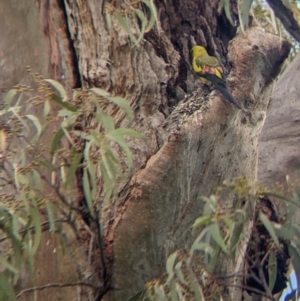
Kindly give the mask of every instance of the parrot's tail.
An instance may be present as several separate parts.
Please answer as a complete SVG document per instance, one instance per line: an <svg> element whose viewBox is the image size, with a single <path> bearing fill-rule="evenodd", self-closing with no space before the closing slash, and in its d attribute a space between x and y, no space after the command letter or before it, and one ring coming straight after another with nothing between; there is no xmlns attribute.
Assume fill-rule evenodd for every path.
<svg viewBox="0 0 300 301"><path fill-rule="evenodd" d="M221 83L217 83L216 85L215 83L215 86L226 99L233 104L239 109L243 109L242 108L237 102L232 95L227 89L225 85Z"/></svg>
<svg viewBox="0 0 300 301"><path fill-rule="evenodd" d="M214 74L196 73L201 77L212 82L216 88L226 99L237 107L237 108L242 109L242 108L234 98L231 93L227 90L226 85L226 83L224 79L218 77Z"/></svg>

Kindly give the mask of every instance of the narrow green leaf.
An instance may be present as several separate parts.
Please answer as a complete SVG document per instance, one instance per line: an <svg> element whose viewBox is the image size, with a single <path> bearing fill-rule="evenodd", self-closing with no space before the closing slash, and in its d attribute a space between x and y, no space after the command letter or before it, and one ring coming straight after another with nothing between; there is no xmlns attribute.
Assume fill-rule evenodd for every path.
<svg viewBox="0 0 300 301"><path fill-rule="evenodd" d="M230 7L230 1L228 0L221 0L219 3L218 10L220 13L223 8L224 8L225 14L227 18L233 26L234 24L234 23L231 16Z"/></svg>
<svg viewBox="0 0 300 301"><path fill-rule="evenodd" d="M13 252L13 257L16 269L20 271L22 267L22 256L23 246L21 240L16 239L13 237L11 241L14 254ZM15 285L18 279L19 279L20 273L14 275L14 283Z"/></svg>
<svg viewBox="0 0 300 301"><path fill-rule="evenodd" d="M206 268L209 272L213 272L215 268L217 263L219 262L221 249L218 245L216 248L215 246L212 253L205 253L205 264Z"/></svg>
<svg viewBox="0 0 300 301"><path fill-rule="evenodd" d="M59 93L62 99L64 99L66 95L66 92L63 86L58 82L54 80L50 79L45 79L45 81L51 84Z"/></svg>
<svg viewBox="0 0 300 301"><path fill-rule="evenodd" d="M115 180L116 179L117 171L113 162L107 157L108 151L105 152L103 152L101 157L101 161L103 164L104 169L105 167L106 172L111 180Z"/></svg>
<svg viewBox="0 0 300 301"><path fill-rule="evenodd" d="M253 0L244 0L240 2L238 6L238 12L240 24L243 33L248 28L249 18L249 14L250 10Z"/></svg>
<svg viewBox="0 0 300 301"><path fill-rule="evenodd" d="M43 112L43 116L44 118L47 117L50 111L50 101L47 99L46 98L44 105Z"/></svg>
<svg viewBox="0 0 300 301"><path fill-rule="evenodd" d="M119 136L115 137L113 133L109 132L107 136L108 136L109 139L117 143L122 149L125 153L128 161L128 167L131 168L132 164L132 154L128 145L125 140L121 137Z"/></svg>
<svg viewBox="0 0 300 301"><path fill-rule="evenodd" d="M65 187L69 187L68 186L73 184L73 179L74 181L75 174L80 163L82 159L82 153L77 153L73 156L71 164L68 170L66 178Z"/></svg>
<svg viewBox="0 0 300 301"><path fill-rule="evenodd" d="M8 277L4 274L0 274L0 300L7 301L16 301L16 298L13 287L12 286L8 279Z"/></svg>
<svg viewBox="0 0 300 301"><path fill-rule="evenodd" d="M231 256L232 260L235 260L236 250L236 249L241 237L243 229L244 229L244 223L241 221L239 221L234 224L233 230L231 234L229 243Z"/></svg>
<svg viewBox="0 0 300 301"><path fill-rule="evenodd" d="M98 88L92 88L89 90L100 96L105 97L105 98L110 96L110 94L106 91L102 89Z"/></svg>
<svg viewBox="0 0 300 301"><path fill-rule="evenodd" d="M38 161L39 163L40 164L48 168L49 170L53 172L54 171L55 171L54 165L53 167L52 164L50 162L44 161Z"/></svg>
<svg viewBox="0 0 300 301"><path fill-rule="evenodd" d="M95 115L96 119L100 122L107 131L111 131L115 129L114 119L108 114L107 114L103 112L97 112L99 113L95 113Z"/></svg>
<svg viewBox="0 0 300 301"><path fill-rule="evenodd" d="M91 193L92 199L95 199L96 197L97 189L96 178L96 174L95 165L90 161L92 160L87 160L87 164L86 165L89 175L91 186Z"/></svg>
<svg viewBox="0 0 300 301"><path fill-rule="evenodd" d="M37 207L35 207L31 209L31 213L32 225L34 228L34 243L31 252L32 256L33 255L35 254L40 244L41 240L41 236L42 232L41 223L39 212Z"/></svg>
<svg viewBox="0 0 300 301"><path fill-rule="evenodd" d="M3 101L5 109L6 108L8 108L11 104L12 101L14 97L17 93L16 89L12 89L10 90L9 90L7 94L5 96Z"/></svg>
<svg viewBox="0 0 300 301"><path fill-rule="evenodd" d="M193 280L191 285L192 291L193 291L197 301L200 301L205 300L204 297L202 289L198 283L194 280Z"/></svg>
<svg viewBox="0 0 300 301"><path fill-rule="evenodd" d="M212 217L210 216L202 216L198 218L197 218L194 223L192 227L194 229L196 229L208 223L212 220Z"/></svg>
<svg viewBox="0 0 300 301"><path fill-rule="evenodd" d="M124 128L120 128L113 130L108 133L109 135L113 135L115 137L122 137L127 136L134 137L140 139L144 139L145 137L144 135L132 129Z"/></svg>
<svg viewBox="0 0 300 301"><path fill-rule="evenodd" d="M29 272L32 276L34 272L34 254L32 252L31 244L29 243L23 247L25 248L23 249L26 249L27 257L27 263L29 268Z"/></svg>
<svg viewBox="0 0 300 301"><path fill-rule="evenodd" d="M104 146L106 142L104 140L102 134L97 131L91 131L91 136L90 134L87 138L86 136L86 140L91 140L89 141L93 143L91 144L94 144L100 147L100 149L103 149L103 144Z"/></svg>
<svg viewBox="0 0 300 301"><path fill-rule="evenodd" d="M139 44L143 37L144 37L146 26L147 28L148 21L146 17L143 12L139 9L135 9L135 12L138 17L139 17L141 24L141 28L139 36L136 43Z"/></svg>
<svg viewBox="0 0 300 301"><path fill-rule="evenodd" d="M293 238L293 232L294 228L292 225L292 229L288 229L284 227L281 224L280 227L275 227L275 230L276 234L287 240L292 240Z"/></svg>
<svg viewBox="0 0 300 301"><path fill-rule="evenodd" d="M29 206L26 194L25 195L24 191L20 191L20 197L23 202L24 206L26 210L26 213L29 214L30 214L30 206Z"/></svg>
<svg viewBox="0 0 300 301"><path fill-rule="evenodd" d="M274 241L277 246L278 248L279 246L279 242L277 237L275 231L273 224L268 218L266 215L261 212L259 213L259 217L263 224Z"/></svg>
<svg viewBox="0 0 300 301"><path fill-rule="evenodd" d="M215 241L221 248L225 253L228 253L228 250L221 235L219 227L217 223L216 222L209 226L210 230L210 232L212 236Z"/></svg>
<svg viewBox="0 0 300 301"><path fill-rule="evenodd" d="M105 16L107 26L109 33L111 31L112 23L111 19L111 15L108 13L106 13Z"/></svg>
<svg viewBox="0 0 300 301"><path fill-rule="evenodd" d="M176 258L178 254L178 251L177 251L173 253L168 257L166 264L166 270L168 275L168 279L167 279L166 283L169 283L173 277L174 275L174 269L173 269Z"/></svg>
<svg viewBox="0 0 300 301"><path fill-rule="evenodd" d="M273 290L275 283L277 275L277 260L274 252L273 249L270 253L268 260L268 265L269 283L269 287L271 291Z"/></svg>
<svg viewBox="0 0 300 301"><path fill-rule="evenodd" d="M87 168L84 168L83 181L83 186L85 198L86 203L89 210L92 216L94 217L93 206L92 202L91 193L90 185L88 175Z"/></svg>
<svg viewBox="0 0 300 301"><path fill-rule="evenodd" d="M146 293L147 289L144 289L140 291L133 296L126 300L129 301L143 301L144 299L144 297Z"/></svg>
<svg viewBox="0 0 300 301"><path fill-rule="evenodd" d="M112 180L111 180L103 163L101 159L100 164L100 168L102 177L104 180L104 196L103 207L106 208L108 204L110 198L112 194L113 186Z"/></svg>
<svg viewBox="0 0 300 301"><path fill-rule="evenodd" d="M189 252L189 257L187 261L187 263L188 267L190 263L194 252L195 251L198 244L199 243L200 243L202 239L203 239L206 234L208 230L208 227L205 227L198 236L193 243L193 244Z"/></svg>
<svg viewBox="0 0 300 301"><path fill-rule="evenodd" d="M133 33L132 32L131 27L127 18L119 13L117 13L116 16L117 19L120 24L129 36L132 42L137 46L137 41Z"/></svg>
<svg viewBox="0 0 300 301"><path fill-rule="evenodd" d="M155 299L152 299L151 297L151 301L153 300L157 301L166 300L166 296L163 285L159 285L158 283L155 283L154 287ZM148 301L150 299L144 299Z"/></svg>
<svg viewBox="0 0 300 301"><path fill-rule="evenodd" d="M157 15L157 11L155 6L153 2L153 0L142 0L148 7L150 11L150 19L148 23L147 27L145 31L146 33L150 31L158 20Z"/></svg>
<svg viewBox="0 0 300 301"><path fill-rule="evenodd" d="M35 127L36 128L38 137L40 136L42 128L39 120L36 116L32 115L28 114L30 115L24 115L30 120L31 120Z"/></svg>
<svg viewBox="0 0 300 301"><path fill-rule="evenodd" d="M13 266L10 262L7 261L1 253L0 254L0 267L2 267L8 270L14 274L18 274L19 272L17 268Z"/></svg>
<svg viewBox="0 0 300 301"><path fill-rule="evenodd" d="M181 268L182 266L182 261L180 261L176 263L174 270L177 277L181 283L187 284L187 282L184 277L184 275Z"/></svg>
<svg viewBox="0 0 300 301"><path fill-rule="evenodd" d="M68 128L74 125L75 121L76 121L80 114L79 112L73 112L68 115L68 116L64 118L61 124L61 127L64 128Z"/></svg>
<svg viewBox="0 0 300 301"><path fill-rule="evenodd" d="M92 193L92 198L93 200L95 196L96 186L95 177L96 175L94 165L91 160L90 157L90 149L93 143L94 142L90 141L89 142L85 144L85 147L83 152L84 158L84 159L86 162L87 170L90 175L91 180L92 184L92 190L91 195ZM91 175L93 172L94 177L91 177Z"/></svg>
<svg viewBox="0 0 300 301"><path fill-rule="evenodd" d="M205 253L212 254L214 250L210 245L211 244L209 244L205 242L200 242L196 244L193 247L194 250L204 251Z"/></svg>
<svg viewBox="0 0 300 301"><path fill-rule="evenodd" d="M289 251L289 255L290 253L292 263L296 278L297 286L296 284L297 290L297 294L299 297L300 291L300 256L298 250L290 244L288 245Z"/></svg>
<svg viewBox="0 0 300 301"><path fill-rule="evenodd" d="M231 220L228 216L224 216L224 217L223 219L229 230L231 236L233 230L234 224L233 220Z"/></svg>
<svg viewBox="0 0 300 301"><path fill-rule="evenodd" d="M215 195L211 195L209 198L205 197L201 197L202 200L205 201L205 204L203 212L203 216L207 216L211 215L212 212L215 212L217 204L217 201Z"/></svg>
<svg viewBox="0 0 300 301"><path fill-rule="evenodd" d="M49 226L50 232L54 233L56 229L56 225L55 222L57 214L56 213L56 208L51 202L47 201L46 204L47 213L49 222Z"/></svg>
<svg viewBox="0 0 300 301"><path fill-rule="evenodd" d="M51 143L51 150L50 148L51 155L53 155L57 149L60 141L61 141L62 138L65 134L64 130L61 127L56 133L53 138L52 142Z"/></svg>
<svg viewBox="0 0 300 301"><path fill-rule="evenodd" d="M12 232L13 233L11 233L15 239L19 240L20 242L21 240L21 238L19 234L19 214L16 212L11 215L12 221L12 225L11 223L12 229L11 228Z"/></svg>
<svg viewBox="0 0 300 301"><path fill-rule="evenodd" d="M43 189L43 182L42 182L40 173L36 170L34 169L32 172L32 180L33 184L36 189L41 190Z"/></svg>
<svg viewBox="0 0 300 301"><path fill-rule="evenodd" d="M295 213L298 209L300 201L299 192L300 191L296 190L295 191L293 194L293 196L287 211L287 221L292 220L292 218Z"/></svg>
<svg viewBox="0 0 300 301"><path fill-rule="evenodd" d="M171 301L179 301L177 292L176 287L176 283L174 279L171 279L170 284L170 294L169 292L171 299Z"/></svg>
<svg viewBox="0 0 300 301"><path fill-rule="evenodd" d="M76 107L71 104L71 103L63 101L58 95L54 94L51 95L51 100L58 104L62 107L68 110L68 111L75 112L77 111Z"/></svg>
<svg viewBox="0 0 300 301"><path fill-rule="evenodd" d="M133 112L127 100L121 97L115 96L117 97L107 97L110 101L114 103L125 111L126 114L129 121L131 122L133 119Z"/></svg>
<svg viewBox="0 0 300 301"><path fill-rule="evenodd" d="M67 109L63 108L64 109L59 110L57 114L58 117L62 117L65 118L73 114L73 113L77 113L72 111L71 111Z"/></svg>

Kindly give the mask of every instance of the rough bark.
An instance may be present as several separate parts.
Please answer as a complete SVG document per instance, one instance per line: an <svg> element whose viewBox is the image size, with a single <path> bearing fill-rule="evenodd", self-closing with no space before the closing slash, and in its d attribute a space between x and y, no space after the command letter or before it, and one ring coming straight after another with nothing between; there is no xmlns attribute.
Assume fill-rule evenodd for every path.
<svg viewBox="0 0 300 301"><path fill-rule="evenodd" d="M115 232L114 247L114 276L116 287L130 290L140 288L144 282L155 276L161 271L165 256L177 248L187 247L191 239L190 226L195 218L201 214L204 205L199 196L213 194L217 186L221 185L224 180L229 180L242 175L253 181L256 177L257 149L258 137L263 124L269 95L271 88L270 84L276 73L275 69L265 67L272 65L278 68L288 51L285 43L276 37L263 33L259 28L251 28L244 37L235 39L230 48L229 56L234 67L231 72L229 82L234 82L234 96L251 110L239 111L225 103L219 97L215 97L208 103L197 93L189 98L175 109L169 118L175 130L170 133L161 149L147 161L147 165L134 176L131 182L131 188L122 219ZM219 267L219 273L230 273L228 262L224 261ZM224 206L232 207L232 200L229 195L224 195ZM115 291L113 299L121 298L126 293Z"/></svg>
<svg viewBox="0 0 300 301"><path fill-rule="evenodd" d="M65 84L69 89L78 86L74 76L76 65L73 60L72 51L66 30L66 23L63 12L56 1L43 1L40 6L34 1L21 2L17 1L1 1L0 6L0 22L1 30L0 53L0 91L2 100L7 91L19 83L29 85L34 84L26 69L27 66L47 78L55 79ZM76 261L83 271L87 265L84 259L85 253L80 242L76 240L71 230L66 227L68 238L66 245L69 251L64 257L58 238L54 235L45 234L35 261L35 275L33 276L24 271L16 287L17 292L32 286L43 286L50 283L77 282L79 278L76 272ZM75 299L79 293L71 287L56 289L46 289L37 293L37 298L45 300L62 300ZM32 104L27 104L23 109L23 114L33 114L39 117L43 114ZM21 300L33 300L34 293L23 293ZM1 125L6 123L6 115L1 115L0 120ZM14 141L11 146L20 146L20 141ZM45 135L45 141L49 138Z"/></svg>
<svg viewBox="0 0 300 301"><path fill-rule="evenodd" d="M267 118L260 138L259 149L259 161L258 176L259 180L270 188L274 188L278 189L277 184L281 185L287 193L288 190L286 184L286 178L288 175L290 183L299 181L299 148L298 144L299 136L299 104L298 102L299 88L297 76L300 64L300 56L298 55L275 84L267 114Z"/></svg>
<svg viewBox="0 0 300 301"><path fill-rule="evenodd" d="M97 284L105 284L106 291L101 291L98 299L112 287L121 290L111 290L107 296L108 300L122 300L143 287L146 281L158 276L163 269L166 257L175 249L188 246L192 238L189 230L193 220L201 214L203 206L200 196L209 195L225 180L229 180L237 176L244 176L250 179L256 179L257 141L263 124L272 82L289 50L287 44L277 37L266 33L257 28L250 29L245 36L236 38L228 45L235 35L235 30L222 14L217 13L218 1L199 1L189 0L157 3L159 22L158 27L147 33L138 48L133 46L127 34L113 16L110 30L104 18L106 2L94 0L84 1L75 0L63 1L36 1L38 7L28 6L36 14L31 20L39 20L44 25L31 28L33 41L39 35L38 51L40 63L31 67L56 79L65 78L69 87L99 87L126 98L133 108L135 115L134 127L148 138L136 145L132 144L134 159L134 166L126 181L120 184L117 198L112 199L108 210L102 212L101 225L86 225L99 239L101 230L101 248L95 243L92 259L92 277ZM238 111L217 94L211 96L191 71L189 51L192 36L198 44L206 46L210 54L217 55L227 73L231 70L227 86L245 110ZM15 56L9 65L13 66L23 46L28 53L28 64L34 61L30 41L22 42L14 50ZM119 125L126 125L123 112L113 109L112 114ZM219 265L218 273L230 273L235 269L225 261ZM232 207L233 202L231 195L224 193L224 206ZM132 15L130 21L134 32L139 33L139 23ZM83 266L88 268L87 256L82 255ZM16 75L11 82L19 82L24 78ZM49 294L42 295L38 298L51 301ZM24 30L23 23L15 29L17 33ZM86 243L91 239L84 236L82 240ZM97 206L101 211L101 201ZM6 89L12 84L8 81ZM104 254L105 262L100 260ZM9 57L7 50L4 57ZM27 12L24 8L22 16ZM52 272L59 273L58 269Z"/></svg>

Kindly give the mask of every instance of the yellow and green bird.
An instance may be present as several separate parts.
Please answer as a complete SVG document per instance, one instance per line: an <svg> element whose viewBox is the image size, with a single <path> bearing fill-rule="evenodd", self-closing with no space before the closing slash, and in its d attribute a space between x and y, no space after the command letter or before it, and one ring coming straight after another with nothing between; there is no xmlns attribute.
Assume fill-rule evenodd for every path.
<svg viewBox="0 0 300 301"><path fill-rule="evenodd" d="M222 67L221 67L217 58L209 55L204 47L196 45L191 49L192 59L192 67L195 72L200 76L200 80L206 85L209 81L213 83L217 90L230 102L240 109L242 109L241 107L227 89L225 79L223 73Z"/></svg>

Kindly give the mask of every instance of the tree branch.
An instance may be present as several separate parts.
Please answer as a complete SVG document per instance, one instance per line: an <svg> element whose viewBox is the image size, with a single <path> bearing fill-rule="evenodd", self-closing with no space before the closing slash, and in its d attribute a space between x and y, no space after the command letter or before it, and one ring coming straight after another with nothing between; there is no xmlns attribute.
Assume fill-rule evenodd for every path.
<svg viewBox="0 0 300 301"><path fill-rule="evenodd" d="M85 286L90 287L94 289L99 289L103 286L98 286L85 282L75 282L71 283L67 283L63 284L59 283L52 283L41 286L28 288L21 291L17 294L16 298L19 298L22 294L40 290L43 290L49 288L59 288L77 286Z"/></svg>
<svg viewBox="0 0 300 301"><path fill-rule="evenodd" d="M273 11L274 11L275 15L281 22L285 28L292 37L299 42L300 42L300 28L298 23L294 17L292 11L285 6L281 0L267 0L267 2Z"/></svg>

